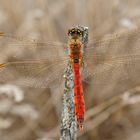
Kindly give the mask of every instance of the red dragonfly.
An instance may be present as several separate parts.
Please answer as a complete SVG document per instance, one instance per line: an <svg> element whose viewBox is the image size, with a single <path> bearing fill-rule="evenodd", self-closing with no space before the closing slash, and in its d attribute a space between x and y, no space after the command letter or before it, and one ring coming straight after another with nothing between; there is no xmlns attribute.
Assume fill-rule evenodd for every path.
<svg viewBox="0 0 140 140"><path fill-rule="evenodd" d="M123 42L131 39L133 34L133 38L140 33L136 30L132 31L124 32L117 34L111 36L106 39L97 40L95 39L87 44L88 40L88 28L86 27L77 26L68 30L68 43L48 42L43 43L33 40L18 37L9 35L1 32L0 36L4 38L9 45L5 47L10 49L7 51L8 56L11 52L15 54L8 62L4 62L0 63L0 82L7 82L12 83L23 86L27 86L41 88L46 88L53 83L57 82L56 78L57 79L61 80L62 74L64 74L64 69L66 68L66 64L69 63L72 65L74 74L74 92L75 112L79 126L82 127L84 119L85 105L84 101L83 92L82 79L84 80L87 75L94 78L94 84L98 80L98 76L102 75L106 73L106 71L112 71L113 66L117 71L123 64L133 64L140 60L140 54L138 54L136 50L139 50L139 46L135 45L130 53L126 45L121 48L119 45ZM81 69L87 69L87 72L83 74L81 80ZM67 53L64 53L64 50L67 50ZM120 50L117 54L116 50ZM4 55L0 57L4 59ZM4 46L5 41L4 43L0 46ZM113 49L116 51L109 51ZM22 55L23 51L25 56ZM15 40L17 41L15 44Z"/></svg>

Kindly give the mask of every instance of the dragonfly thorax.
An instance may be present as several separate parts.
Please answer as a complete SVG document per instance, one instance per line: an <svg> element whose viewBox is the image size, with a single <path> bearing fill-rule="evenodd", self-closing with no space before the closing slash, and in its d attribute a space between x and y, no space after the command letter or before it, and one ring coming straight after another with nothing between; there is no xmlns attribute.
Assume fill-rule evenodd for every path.
<svg viewBox="0 0 140 140"><path fill-rule="evenodd" d="M74 43L76 44L70 44L69 47L69 53L70 61L73 63L81 63L81 62L83 58L83 54L82 47L83 49L82 44L78 43Z"/></svg>

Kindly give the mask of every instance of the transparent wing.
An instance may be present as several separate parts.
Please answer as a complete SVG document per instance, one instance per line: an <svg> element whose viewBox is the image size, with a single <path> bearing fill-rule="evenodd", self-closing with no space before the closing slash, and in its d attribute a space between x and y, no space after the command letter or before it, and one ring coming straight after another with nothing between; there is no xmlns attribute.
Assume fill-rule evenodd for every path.
<svg viewBox="0 0 140 140"><path fill-rule="evenodd" d="M64 61L60 62L62 63L55 62L50 64L46 61L41 61L41 60L39 61L19 61L11 62L0 64L0 83L5 83L5 82L14 84L22 86L34 87L39 88L45 88L52 84L56 83L60 77L61 78L62 78L64 73L65 67L66 62Z"/></svg>
<svg viewBox="0 0 140 140"><path fill-rule="evenodd" d="M139 65L140 58L140 54L132 54L130 55L114 57L106 59L105 59L101 62L100 60L100 63L97 61L97 55L96 58L92 61L90 58L88 63L87 61L86 69L87 67L88 71L87 69L87 75L84 76L87 77L89 76L93 78L96 84L96 80L100 79L104 80L105 79L107 80L103 82L105 82L109 79L107 78L111 79L112 78L111 75L113 73L117 75L118 74L123 75L122 79L129 78L130 75L129 74L137 75L140 74L139 69L140 71L140 63Z"/></svg>
<svg viewBox="0 0 140 140"><path fill-rule="evenodd" d="M0 35L0 48L2 51L6 51L6 52L9 56L11 53L11 57L18 58L23 60L27 59L40 59L55 60L65 59L67 58L67 54L66 49L67 51L67 45L65 43L55 42L48 42L50 41L45 42L39 41L32 39L30 39L22 37L14 36L7 34L5 34L1 32Z"/></svg>
<svg viewBox="0 0 140 140"><path fill-rule="evenodd" d="M18 50L20 53L15 53L15 57L19 55L20 54L21 55L21 52L29 54L27 55L33 57L35 55L34 59L61 59L59 58L66 59L67 57L67 52L66 54L67 48L68 48L67 43L55 42L50 41L52 42L46 41L48 42L38 41L34 39L30 39L23 37L15 36L3 33L4 32L0 32L1 39L0 39L3 44L1 45L2 49L4 48L6 49L7 48L10 50ZM130 30L116 33L112 35L105 36L104 38L97 38L93 39L91 38L92 41L89 41L89 42L86 48L86 56L90 57L94 55L102 54L113 55L117 51L122 54L125 53L125 54L132 53L131 51L135 51L138 49L140 49L133 43L137 43L137 42L139 39L140 34L139 29L134 29L136 30ZM130 45L130 43L135 45L133 48L128 49L128 45ZM25 57L28 58L27 56Z"/></svg>
<svg viewBox="0 0 140 140"><path fill-rule="evenodd" d="M104 51L104 47L106 49L115 48L119 48L121 44L122 45L127 44L129 41L129 43L132 42L137 42L135 41L139 40L140 32L139 28L137 29L132 29L125 31L121 31L113 34L107 35L106 36L101 38L100 36L100 38L98 37L93 39L91 38L87 45L87 46L86 50L91 51L89 50L96 49L94 50L99 49L103 49ZM122 46L125 47L126 50L126 46Z"/></svg>
<svg viewBox="0 0 140 140"><path fill-rule="evenodd" d="M127 32L123 32L117 35L115 34L112 36L106 37L106 39L101 39L101 40L94 43L90 43L88 47L87 45L85 56L85 59L87 64L85 69L88 69L84 77L89 77L93 79L95 85L97 83L107 84L109 80L115 81L118 77L121 79L130 79L128 80L135 79L139 79L135 77L138 77L140 74L140 66L139 62L140 58L140 34L139 30L131 30Z"/></svg>
<svg viewBox="0 0 140 140"><path fill-rule="evenodd" d="M0 47L1 51L0 56L1 60L0 61L1 65L0 70L0 82L3 83L7 82L14 83L18 85L25 86L33 87L44 88L48 87L52 83L58 83L58 79L63 79L63 76L67 59L67 55L64 51L64 46L62 46L66 44L57 43L53 43L45 42L47 43L39 42L35 41L37 40L27 39L28 38L14 36L2 33L0 33L1 38L0 39Z"/></svg>
<svg viewBox="0 0 140 140"><path fill-rule="evenodd" d="M140 34L138 30L132 30L118 34L117 34L101 39L97 40L95 39L93 43L89 43L89 46L87 46L85 54L85 59L87 63L86 67L89 71L90 77L95 77L93 78L95 82L95 83L102 78L104 83L107 81L110 73L116 73L124 71L123 73L125 73L123 66L127 64L127 67L129 71L134 71L132 67L137 64L138 65L137 63L139 59L139 49L140 51L139 44L139 40ZM19 39L15 37L7 36L11 39L18 40L18 44L14 42L13 45L8 39L9 48L10 46L10 51L11 53L11 48L17 49L15 50L16 56L20 54L20 60L23 59L42 59L47 60L48 64L44 63L44 61L36 62L31 64L30 62L24 62L24 64L20 62L20 64L16 62L12 62L7 64L3 67L1 69L1 74L3 77L3 81L8 81L10 80L5 77L11 77L6 75L9 75L7 74L14 76L11 74L13 74L11 70L14 69L17 71L22 71L15 76L19 77L19 75L23 75L22 79L25 79L21 82L25 84L22 85L29 85L35 87L45 87L47 86L46 81L50 81L49 80L53 81L53 79L50 75L54 76L56 79L56 75L60 76L60 73L64 67L62 69L59 65L63 64L61 62L67 60L67 56L65 54L63 48L62 50L63 43L57 44L59 43L39 43L39 42L26 39ZM50 72L47 68L47 65L54 65L54 61L57 61L58 66L57 64ZM16 59L17 61L17 58L14 58L9 60L12 61ZM31 79L36 79L31 82L30 78L31 76ZM128 76L129 78L129 75L125 74L126 78ZM6 36L1 33L1 36ZM22 56L19 52L23 53L23 55ZM9 49L6 49L6 51L9 50ZM43 68L42 66L43 63ZM38 73L35 72L37 71Z"/></svg>
<svg viewBox="0 0 140 140"><path fill-rule="evenodd" d="M15 36L1 32L0 31L1 40L1 42L3 37L3 39L7 45L6 47L19 48L23 50L25 50L24 49L29 51L32 53L36 53L36 59L37 57L37 56L44 59L46 56L48 59L48 55L50 58L50 55L57 59L62 58L67 58L67 53L64 52L66 52L68 47L66 43L50 41L45 42L43 41L39 41L34 39L30 39L23 37ZM139 34L140 34L139 29L135 29L131 30L119 32L111 35L108 35L102 38L93 38L95 39L90 38L90 40L87 46L86 51L86 52L89 57L90 53L94 54L106 52L109 53L111 53L107 51L110 50L110 51L113 49L117 50L121 48L122 49L125 51L127 51L128 50L127 45L128 41L130 43L136 42L134 41L139 39L138 38ZM43 56L42 54L43 52ZM130 52L130 49L129 50Z"/></svg>

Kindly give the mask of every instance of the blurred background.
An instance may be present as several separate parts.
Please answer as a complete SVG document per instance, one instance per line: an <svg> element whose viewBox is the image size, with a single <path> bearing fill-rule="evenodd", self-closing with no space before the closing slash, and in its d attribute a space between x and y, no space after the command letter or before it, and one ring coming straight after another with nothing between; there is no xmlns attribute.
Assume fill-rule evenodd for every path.
<svg viewBox="0 0 140 140"><path fill-rule="evenodd" d="M60 59L59 56L63 56L63 49L61 45L54 45L54 42L67 42L67 30L71 27L76 25L89 26L89 39L91 43L95 40L99 40L96 46L104 46L103 49L98 47L94 50L102 55L103 63L104 59L111 55L115 57L121 54L126 56L126 63L122 64L120 60L120 63L115 65L111 62L114 67L105 72L92 78L92 76L87 76L83 83L84 87L86 110L84 130L78 133L78 140L139 140L140 134L140 111L139 107L140 103L140 81L139 77L140 71L139 57L140 51L139 47L140 39L139 27L140 25L140 0L65 0L6 0L0 0L0 31L9 35L8 38L0 38L0 63L17 60L37 59L39 58L48 60L48 65ZM34 88L25 86L18 86L18 78L20 73L13 71L13 81L5 80L9 75L6 73L0 73L0 140L58 140L60 137L60 127L61 113L63 105L63 100L62 99L64 86L62 74L61 68L56 74L61 76L58 80L54 79L47 88ZM28 38L51 43L45 48L39 49L32 53L27 48L31 46L27 46ZM100 65L89 58L89 72L92 73L93 69L101 70ZM56 65L51 67L52 69L47 71L46 76L60 67ZM58 50L58 58L54 57L52 53L56 53ZM15 43L15 46L10 46L9 42ZM22 42L23 44L18 47L17 43ZM93 50L88 54L92 57ZM36 70L31 67L31 73ZM127 57L127 55L131 55L131 57ZM20 79L22 83L24 79ZM9 37L14 36L13 39Z"/></svg>

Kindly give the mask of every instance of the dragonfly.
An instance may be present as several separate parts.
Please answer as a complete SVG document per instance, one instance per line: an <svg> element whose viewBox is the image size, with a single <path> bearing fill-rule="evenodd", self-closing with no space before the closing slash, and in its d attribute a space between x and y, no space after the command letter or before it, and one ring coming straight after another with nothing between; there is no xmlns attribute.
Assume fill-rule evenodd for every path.
<svg viewBox="0 0 140 140"><path fill-rule="evenodd" d="M129 65L137 63L140 60L139 47L137 43L131 50L127 48L127 46L123 45L124 41L128 41L132 39L138 42L139 31L137 30L122 32L118 34L110 35L109 37L101 39L95 39L88 42L88 28L81 26L76 26L68 30L68 43L54 42L40 42L36 40L32 39L28 39L20 37L7 34L3 32L0 32L0 37L4 39L3 43L1 43L1 48L6 49L6 53L9 54L12 52L11 60L3 60L7 62L0 62L0 82L3 83L8 82L16 84L21 86L25 86L39 88L46 88L58 82L63 76L65 70L68 62L72 66L74 75L74 92L75 114L79 125L82 129L84 119L85 107L82 81L86 81L86 77L90 76L94 81L95 85L99 76L104 76L107 71L113 71L112 67L119 71L121 66L128 64ZM0 57L4 59L4 55ZM130 70L134 69L131 66ZM109 51L113 49L116 51ZM107 80L104 81L106 84Z"/></svg>

